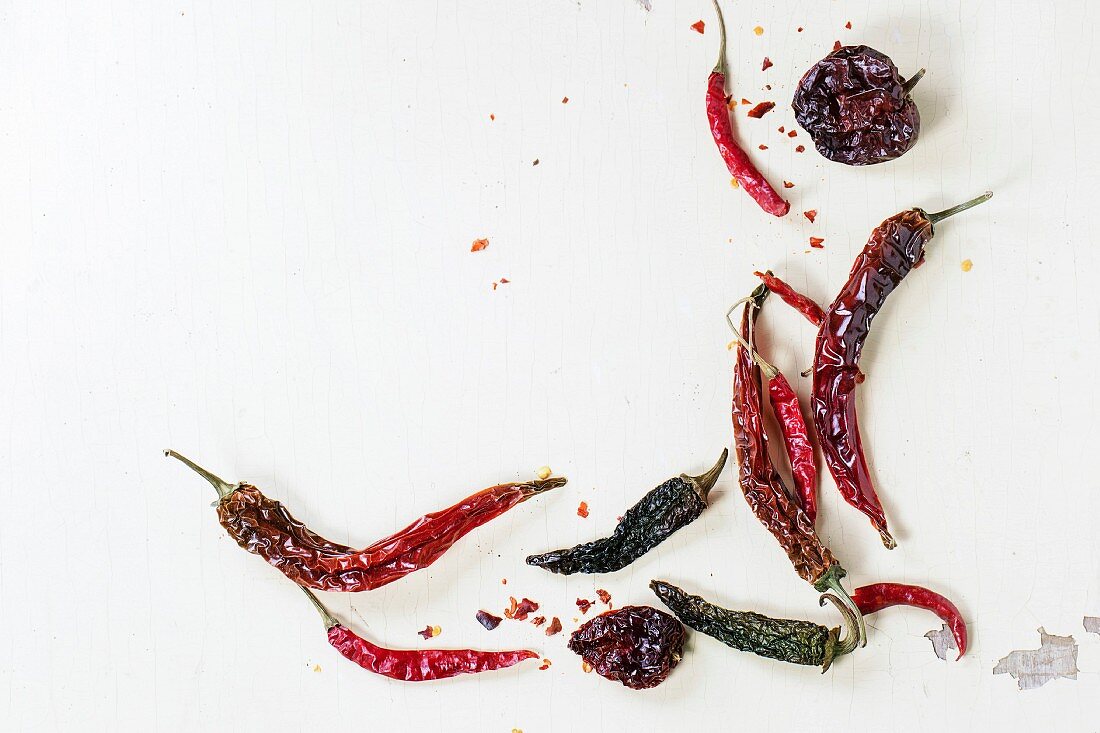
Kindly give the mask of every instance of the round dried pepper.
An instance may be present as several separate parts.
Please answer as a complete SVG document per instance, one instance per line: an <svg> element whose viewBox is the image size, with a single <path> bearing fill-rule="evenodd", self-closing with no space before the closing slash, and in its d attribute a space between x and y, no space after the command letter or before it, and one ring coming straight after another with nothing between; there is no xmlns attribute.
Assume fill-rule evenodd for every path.
<svg viewBox="0 0 1100 733"><path fill-rule="evenodd" d="M686 630L679 620L671 615L649 606L626 606L597 616L578 628L571 637L567 647L578 654L599 674L608 679L618 681L632 689L645 689L654 687L663 682L681 659Z"/></svg>
<svg viewBox="0 0 1100 733"><path fill-rule="evenodd" d="M901 77L896 66L888 56L865 45L841 47L813 65L798 83L792 106L798 123L812 138L818 151L828 159L849 165L868 165L892 160L904 154L918 139L921 117L909 92L924 74L923 68L907 81Z"/></svg>

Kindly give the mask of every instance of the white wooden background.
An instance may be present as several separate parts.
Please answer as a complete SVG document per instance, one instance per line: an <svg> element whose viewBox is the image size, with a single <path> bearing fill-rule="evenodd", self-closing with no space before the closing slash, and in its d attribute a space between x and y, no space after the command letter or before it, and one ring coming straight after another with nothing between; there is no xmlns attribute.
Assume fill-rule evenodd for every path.
<svg viewBox="0 0 1100 733"><path fill-rule="evenodd" d="M654 730L933 729L1099 730L1100 638L1082 630L1082 615L1100 615L1095 378L1099 359L1095 59L1096 5L1082 1L726 3L735 96L779 104L763 121L736 116L739 134L774 181L791 180L792 215L773 220L731 187L704 123L702 95L719 39L708 2L656 0L649 14L629 0L413 3L3 0L0 14L0 728L7 730ZM940 227L926 264L894 294L866 349L860 407L874 472L900 547L890 554L825 480L820 530L858 584L886 580L926 583L956 599L971 628L972 650L960 663L939 661L922 635L940 624L923 611L891 610L873 619L870 645L823 675L738 653L695 634L682 664L659 689L637 693L583 672L564 641L508 621L490 635L472 620L476 609L502 610L510 594L534 598L572 630L576 598L607 587L617 604L654 602L646 582L661 576L730 606L831 621L744 504L728 468L704 517L615 576L560 578L522 564L525 554L598 537L646 490L678 472L704 470L731 438L725 306L754 287L753 269L770 267L821 300L830 300L874 224L911 205L936 210L992 188L993 201ZM488 484L528 477L543 463L571 479L567 488L522 506L470 536L433 567L376 592L327 600L357 633L394 646L415 647L426 623L443 627L433 646L534 646L554 664L417 686L386 681L345 662L328 646L316 614L280 574L235 546L216 522L210 488L160 451L177 448L231 480L251 480L329 538L362 545ZM794 121L788 106L795 80L838 39L887 51L905 72L929 68L915 95L924 120L920 144L902 160L862 170L830 164L775 130ZM1009 651L1038 647L1037 627L1078 639L1080 676L1027 692L990 670ZM768 351L790 376L810 362L813 330L776 303L763 316ZM825 249L806 251L809 235L825 237Z"/></svg>

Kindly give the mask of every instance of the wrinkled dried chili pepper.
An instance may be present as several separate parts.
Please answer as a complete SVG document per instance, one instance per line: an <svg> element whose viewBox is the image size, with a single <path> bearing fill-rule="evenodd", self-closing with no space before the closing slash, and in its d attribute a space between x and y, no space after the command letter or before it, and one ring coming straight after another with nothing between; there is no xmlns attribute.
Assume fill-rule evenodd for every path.
<svg viewBox="0 0 1100 733"><path fill-rule="evenodd" d="M341 624L307 588L301 587L322 617L325 624L329 643L346 658L372 672L400 681L417 682L444 679L463 674L471 674L507 668L527 659L538 658L537 654L529 650L487 651L459 649L394 650L380 647L358 636Z"/></svg>
<svg viewBox="0 0 1100 733"><path fill-rule="evenodd" d="M847 281L826 313L818 334L813 369L812 414L826 462L840 492L847 502L868 516L887 549L897 546L888 529L883 510L872 483L858 427L855 392L859 379L858 361L873 319L895 288L909 272L923 261L925 244L934 236L934 224L989 199L993 194L988 192L979 197L941 212L930 214L918 208L902 212L886 220L873 231L864 249L856 259Z"/></svg>
<svg viewBox="0 0 1100 733"><path fill-rule="evenodd" d="M732 648L789 663L822 667L822 672L826 671L837 657L850 653L858 646L859 624L854 612L834 595L827 593L822 596L822 606L826 599L839 610L844 618L847 633L842 640L839 627L831 629L809 621L772 618L755 612L730 610L711 603L699 596L690 595L681 589L663 581L655 580L650 582L650 587L660 599L688 627L719 640Z"/></svg>
<svg viewBox="0 0 1100 733"><path fill-rule="evenodd" d="M726 53L726 31L721 9L716 0L712 0L717 15L720 32L720 48L718 60L708 79L706 99L706 109L709 126L718 149L731 174L751 197L768 213L778 217L786 216L791 205L779 195L753 163L747 154L737 143L734 137L725 88L727 74Z"/></svg>
<svg viewBox="0 0 1100 733"><path fill-rule="evenodd" d="M622 569L662 542L678 530L696 520L706 507L708 494L715 484L728 456L728 450L724 450L718 461L706 474L695 477L684 475L670 479L649 492L636 504L625 512L611 536L568 548L530 556L526 560L527 564L565 575L577 573L608 573Z"/></svg>
<svg viewBox="0 0 1100 733"><path fill-rule="evenodd" d="M913 146L919 136L920 118L917 107L909 93L924 74L923 68L908 80L903 80L891 59L877 50L862 45L840 47L813 65L798 83L792 105L797 121L811 136L818 151L828 159L850 165L866 165L884 162L899 157Z"/></svg>
<svg viewBox="0 0 1100 733"><path fill-rule="evenodd" d="M433 563L464 535L527 499L566 484L564 477L494 486L473 494L452 507L426 515L402 530L363 549L357 549L332 542L317 535L292 516L281 503L265 496L254 486L244 483L230 484L174 451L165 451L165 455L178 459L207 480L218 492L217 510L220 522L240 547L263 558L296 583L316 589L338 592L366 591L385 585Z"/></svg>
<svg viewBox="0 0 1100 733"><path fill-rule="evenodd" d="M579 655L601 676L619 682L632 689L646 689L654 687L664 681L681 660L686 631L680 621L668 614L648 606L627 606L613 611L608 611L587 621L573 633L568 643L568 648Z"/></svg>
<svg viewBox="0 0 1100 733"><path fill-rule="evenodd" d="M945 597L933 591L919 586L894 583L880 583L861 587L855 589L852 598L863 614L869 615L886 608L898 605L912 606L933 612L950 628L958 649L958 660L964 655L967 647L967 628L958 607Z"/></svg>
<svg viewBox="0 0 1100 733"><path fill-rule="evenodd" d="M817 508L816 503L817 468L815 461L814 448L805 419L802 412L797 395L787 379L778 369L763 358L756 349L747 343L730 320L727 312L727 319L737 341L748 353L768 381L768 392L770 402L780 428L801 508L813 526L816 521Z"/></svg>
<svg viewBox="0 0 1100 733"><path fill-rule="evenodd" d="M812 324L819 327L825 316L824 309L813 300L799 292L769 271L762 273L758 271L753 273L761 279L766 286L786 303L803 315Z"/></svg>
<svg viewBox="0 0 1100 733"><path fill-rule="evenodd" d="M755 323L763 302L769 291L762 283L744 302L740 332L744 335L745 344L739 346L734 372L732 412L736 451L739 464L739 484L747 502L756 516L779 542L798 574L820 591L831 590L847 602L850 608L854 606L840 582L846 572L829 550L821 542L808 515L794 502L771 460L768 447L768 437L763 424L763 405L760 391L760 368L748 349L755 349ZM856 612L859 623L858 641L865 643L865 632L861 616Z"/></svg>

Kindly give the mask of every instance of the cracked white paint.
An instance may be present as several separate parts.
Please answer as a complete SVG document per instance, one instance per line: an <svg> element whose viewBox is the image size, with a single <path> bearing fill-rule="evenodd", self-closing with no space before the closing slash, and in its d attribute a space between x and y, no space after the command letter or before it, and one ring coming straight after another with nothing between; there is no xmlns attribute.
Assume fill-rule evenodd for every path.
<svg viewBox="0 0 1100 733"><path fill-rule="evenodd" d="M1083 626L1086 631L1091 633L1100 634L1100 617L1095 617L1085 616L1083 619Z"/></svg>
<svg viewBox="0 0 1100 733"><path fill-rule="evenodd" d="M1058 636L1049 634L1040 626L1041 645L1037 650L1015 650L999 661L993 670L994 674L1009 674L1018 681L1019 689L1024 690L1037 688L1056 678L1076 679L1078 670L1076 664L1078 647L1072 636Z"/></svg>
<svg viewBox="0 0 1100 733"><path fill-rule="evenodd" d="M958 649L954 636L947 624L943 624L942 628L929 631L924 636L931 641L936 656L946 661L948 651Z"/></svg>

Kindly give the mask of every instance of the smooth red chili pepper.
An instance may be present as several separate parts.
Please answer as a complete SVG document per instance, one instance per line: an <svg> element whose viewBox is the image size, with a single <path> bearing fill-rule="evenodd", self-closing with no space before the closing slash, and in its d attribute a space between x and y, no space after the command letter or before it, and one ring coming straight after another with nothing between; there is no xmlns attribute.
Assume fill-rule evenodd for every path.
<svg viewBox="0 0 1100 733"><path fill-rule="evenodd" d="M342 625L310 591L303 587L304 591L323 618L329 643L346 658L372 672L400 681L417 682L443 679L463 674L471 674L507 668L527 659L538 658L537 654L528 650L500 651L496 652L467 649L394 650L380 647L358 636Z"/></svg>
<svg viewBox="0 0 1100 733"><path fill-rule="evenodd" d="M718 16L721 43L718 61L709 77L706 99L707 118L715 142L731 174L746 191L766 212L778 217L786 216L791 205L781 198L735 140L726 99L725 85L727 76L726 59L726 34L724 20L717 0L712 0Z"/></svg>
<svg viewBox="0 0 1100 733"><path fill-rule="evenodd" d="M862 613L868 615L889 607L899 605L912 606L933 612L948 626L954 637L959 652L957 659L961 659L967 648L967 629L959 610L949 599L933 591L919 586L894 583L879 583L858 588L852 593L852 598Z"/></svg>
<svg viewBox="0 0 1100 733"><path fill-rule="evenodd" d="M218 492L217 510L220 522L240 547L263 558L296 583L316 589L338 592L354 592L372 590L432 564L463 536L529 498L566 484L564 477L494 486L476 493L446 509L423 516L404 529L363 549L357 549L332 542L314 533L293 517L281 503L265 496L254 486L244 483L230 484L174 451L166 451L205 478Z"/></svg>
<svg viewBox="0 0 1100 733"><path fill-rule="evenodd" d="M798 292L784 281L777 277L770 271L762 273L757 270L754 274L760 278L766 286L786 303L798 311L813 325L819 327L824 319L825 315L824 309L809 297Z"/></svg>
<svg viewBox="0 0 1100 733"><path fill-rule="evenodd" d="M736 449L739 465L739 483L748 504L757 517L779 542L798 574L820 591L833 590L856 611L840 581L847 573L829 550L821 542L808 515L792 499L770 458L767 435L763 422L763 409L760 385L760 358L754 358L755 346L754 325L760 308L769 291L765 285L760 285L745 301L740 332L733 328L740 344L734 371L732 414ZM859 620L860 638L865 644L866 634L861 615L855 613ZM727 313L727 321L735 307Z"/></svg>
<svg viewBox="0 0 1100 733"><path fill-rule="evenodd" d="M840 492L846 501L868 517L889 550L897 546L889 532L882 506L872 483L859 432L855 394L859 374L858 361L873 319L881 309L889 295L909 272L923 261L925 244L934 236L934 223L989 199L993 194L987 194L942 212L929 214L919 208L902 212L888 219L873 231L862 253L857 257L847 281L826 313L818 334L813 369L812 414L826 462Z"/></svg>

